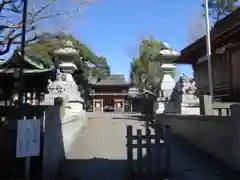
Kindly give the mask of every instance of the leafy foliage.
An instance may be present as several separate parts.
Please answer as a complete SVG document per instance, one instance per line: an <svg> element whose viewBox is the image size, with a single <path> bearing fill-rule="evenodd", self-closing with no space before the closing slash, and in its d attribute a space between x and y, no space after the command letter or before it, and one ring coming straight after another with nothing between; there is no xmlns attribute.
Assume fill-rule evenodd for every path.
<svg viewBox="0 0 240 180"><path fill-rule="evenodd" d="M110 73L110 69L107 63L107 62L106 58L100 56L100 57L96 56L84 43L82 43L73 36L64 34L65 33L57 32L59 33L52 34L48 33L44 33L39 36L36 42L28 44L26 47L26 53L30 56L34 56L38 58L41 62L42 63L47 66L51 64L52 63L52 59L54 59L54 51L59 49L63 47L66 41L69 40L71 41L75 49L79 51L79 56L83 58L78 61L73 62L77 65L79 71L81 71L85 73L86 74L92 73L93 74L99 75L100 73L104 73L108 74ZM89 66L90 63L93 66Z"/></svg>
<svg viewBox="0 0 240 180"><path fill-rule="evenodd" d="M33 43L27 44L26 49L26 54L31 57L39 61L46 66L49 66L55 63L58 64L58 62L55 62L54 51L64 47L66 45L66 41L70 40L72 43L75 49L79 51L79 56L80 58L76 58L75 63L78 69L73 75L75 80L78 85L78 87L84 97L87 96L87 89L90 88L89 86L87 77L90 73L94 75L101 76L105 75L110 74L110 69L107 63L107 59L104 57L95 55L85 44L81 42L71 35L67 35L61 32L58 32L54 34L48 33L44 33L37 37L37 41Z"/></svg>
<svg viewBox="0 0 240 180"><path fill-rule="evenodd" d="M211 17L214 22L220 21L219 20L235 10L238 7L236 3L239 1L237 0L209 0L209 5L208 3L210 16ZM203 4L202 6L205 13L205 5Z"/></svg>
<svg viewBox="0 0 240 180"><path fill-rule="evenodd" d="M138 50L139 48L139 53L137 57L134 57L131 66L130 74L131 82L141 90L152 90L152 85L157 77L161 79L163 77L164 73L160 67L162 62L157 62L157 64L153 61L158 55L161 49L165 47L163 43L152 38L148 39L143 39L140 44ZM173 74L175 74L174 71Z"/></svg>

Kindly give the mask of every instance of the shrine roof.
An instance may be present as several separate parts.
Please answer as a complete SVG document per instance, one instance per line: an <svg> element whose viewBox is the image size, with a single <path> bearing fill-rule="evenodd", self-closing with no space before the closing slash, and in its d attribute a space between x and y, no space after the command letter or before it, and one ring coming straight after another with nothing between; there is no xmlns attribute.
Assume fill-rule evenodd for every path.
<svg viewBox="0 0 240 180"><path fill-rule="evenodd" d="M229 43L238 42L240 38L236 38L236 33L240 34L240 8L239 8L221 20L216 23L211 30L210 35L211 33L211 40L212 50L216 49ZM206 53L206 37L204 34L204 36L200 38L191 44L190 44L182 50L181 51L180 57L175 61L175 63L186 64L195 64L198 58L204 56Z"/></svg>
<svg viewBox="0 0 240 180"><path fill-rule="evenodd" d="M127 82L126 81L124 75L108 75L110 76L106 76L100 79L102 80L98 81L98 76L93 76L88 78L90 84L91 84L95 86L129 86L131 85Z"/></svg>
<svg viewBox="0 0 240 180"><path fill-rule="evenodd" d="M44 66L36 57L32 56L25 55L24 58L24 73L38 73L42 72L51 71L53 68L53 66L47 67ZM4 61L0 62L0 73L13 73L15 69L20 67L21 53L19 52L15 52L9 59Z"/></svg>

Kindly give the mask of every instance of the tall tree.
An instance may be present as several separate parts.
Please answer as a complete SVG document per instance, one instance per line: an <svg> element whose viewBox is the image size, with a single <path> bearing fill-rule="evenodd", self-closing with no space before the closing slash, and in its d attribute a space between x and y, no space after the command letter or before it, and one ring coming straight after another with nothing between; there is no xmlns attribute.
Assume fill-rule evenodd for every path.
<svg viewBox="0 0 240 180"><path fill-rule="evenodd" d="M161 67L161 61L159 65L159 61L157 66L155 63L154 65L153 61L158 55L160 51L164 46L164 44L160 41L158 41L152 38L148 39L143 39L140 43L138 50L138 55L132 59L130 74L131 82L141 90L152 90L152 85L156 78L160 78L161 79L163 77L164 73L160 67Z"/></svg>
<svg viewBox="0 0 240 180"><path fill-rule="evenodd" d="M79 58L74 61L78 69L78 70L74 72L74 76L75 80L79 87L79 90L83 92L85 90L89 87L87 77L90 73L97 76L101 77L101 76L110 74L110 70L109 66L105 57L95 55L85 44L81 42L73 36L60 32L52 34L50 33L44 33L37 37L37 39L34 43L27 44L26 49L26 55L40 62L46 66L46 67L52 65L54 57L54 51L64 47L66 43L69 39L72 43L75 49L79 51Z"/></svg>
<svg viewBox="0 0 240 180"><path fill-rule="evenodd" d="M66 41L70 40L72 43L75 49L79 51L79 57L82 57L78 61L74 62L77 66L80 72L81 70L86 76L90 73L94 75L99 75L110 74L110 69L107 63L107 59L104 57L95 55L85 44L81 42L73 36L72 35L68 35L62 32L52 34L50 33L43 33L36 38L38 39L34 42L27 44L26 49L26 54L31 57L36 58L42 63L47 66L51 65L52 61L50 60L54 59L54 51L65 46Z"/></svg>
<svg viewBox="0 0 240 180"><path fill-rule="evenodd" d="M209 0L209 14L212 19L214 22L214 23L218 21L227 15L232 12L238 7L237 4L238 0ZM202 8L203 6L203 10L205 13L205 6L203 3Z"/></svg>

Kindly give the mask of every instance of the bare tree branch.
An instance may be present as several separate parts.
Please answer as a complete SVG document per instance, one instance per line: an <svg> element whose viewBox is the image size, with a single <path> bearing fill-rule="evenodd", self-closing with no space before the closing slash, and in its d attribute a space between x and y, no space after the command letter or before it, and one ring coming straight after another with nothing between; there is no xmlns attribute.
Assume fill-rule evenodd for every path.
<svg viewBox="0 0 240 180"><path fill-rule="evenodd" d="M19 44L22 42L20 41L15 41L16 39L22 35L22 33L20 32L18 33L12 37L6 40L2 41L0 41L0 45L4 47L0 50L0 55L3 55L9 52L10 50L11 45L14 44ZM28 43L34 41L36 39L36 35L34 35L34 37L30 39L29 39L24 43ZM27 33L35 29L33 26L32 28L31 28L27 30L26 29L26 33Z"/></svg>
<svg viewBox="0 0 240 180"><path fill-rule="evenodd" d="M9 4L14 2L14 0L3 0L1 4L0 2L0 13L2 11L5 5Z"/></svg>
<svg viewBox="0 0 240 180"><path fill-rule="evenodd" d="M0 55L2 55L8 53L12 44L20 44L21 42L17 40L22 34L23 33L19 32L21 27L23 26L23 23L21 19L19 22L14 22L14 20L19 18L14 17L10 17L9 13L6 13L6 15L1 14L0 18L1 18L5 21L7 21L5 23L0 25L0 35L3 34L1 37L0 42ZM81 10L81 8L79 7L70 11L52 13L48 15L43 11L48 8L56 2L56 0L52 0L54 1L50 1L41 7L37 9L33 9L32 12L28 13L27 25L29 29L26 31L28 32L36 30L36 22L40 20L49 19L57 16L68 15L71 13L73 13ZM14 15L18 15L22 13L22 10L23 0L2 0L2 3L0 3L0 13L3 12L10 12ZM87 4L91 2L88 0L80 0L82 6L86 5ZM28 40L26 41L29 42L36 40L36 31L34 36L35 37Z"/></svg>

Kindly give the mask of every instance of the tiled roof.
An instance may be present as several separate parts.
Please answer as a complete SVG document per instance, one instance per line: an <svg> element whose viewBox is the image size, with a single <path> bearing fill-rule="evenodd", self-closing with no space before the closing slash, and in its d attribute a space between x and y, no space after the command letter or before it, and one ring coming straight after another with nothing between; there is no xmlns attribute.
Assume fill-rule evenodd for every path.
<svg viewBox="0 0 240 180"><path fill-rule="evenodd" d="M45 68L43 64L39 61L39 59L34 56L25 55L24 57L24 61L29 64L32 65L34 69L38 69L43 70L48 69L48 68ZM18 50L17 52L13 53L11 57L7 60L0 62L0 67L1 65L0 70L1 68L5 68L10 64L14 64L18 66L21 54ZM53 66L49 67L49 69L51 69L54 67L51 67Z"/></svg>
<svg viewBox="0 0 240 180"><path fill-rule="evenodd" d="M228 15L224 18L217 22L211 30L210 35L211 33L211 42L212 46L215 49L222 46L223 44L225 45L230 42L234 42L234 38L237 42L237 39L234 37L238 36L236 34L240 32L240 18L239 20L240 12L240 7L233 12ZM182 50L181 49L181 54L179 58L175 61L175 63L186 64L194 64L198 58L206 54L206 47L205 49L206 43L206 35L203 36L191 44L186 47Z"/></svg>
<svg viewBox="0 0 240 180"><path fill-rule="evenodd" d="M90 84L95 85L97 85L102 86L100 85L107 86L123 86L121 85L125 86L130 84L128 83L127 83L124 77L124 75L108 75L110 76L106 76L100 79L102 80L98 81L99 78L97 76L93 76L88 78Z"/></svg>

